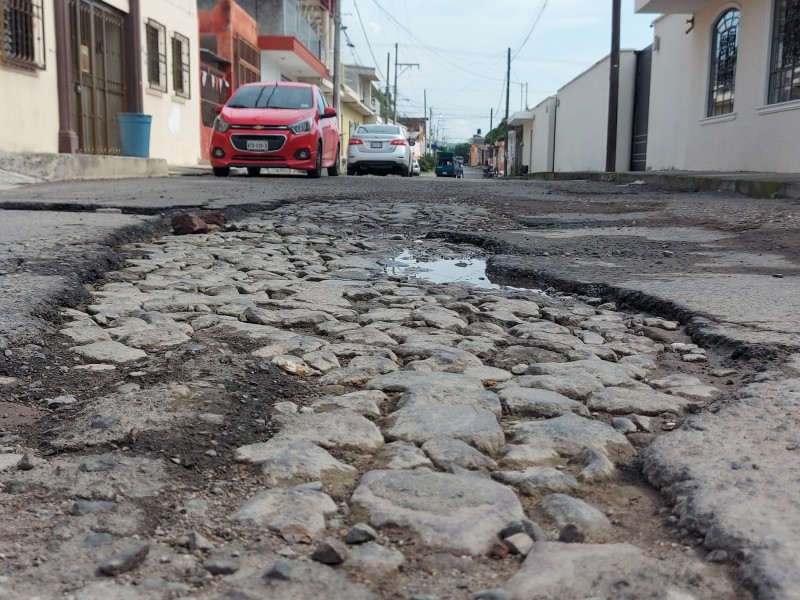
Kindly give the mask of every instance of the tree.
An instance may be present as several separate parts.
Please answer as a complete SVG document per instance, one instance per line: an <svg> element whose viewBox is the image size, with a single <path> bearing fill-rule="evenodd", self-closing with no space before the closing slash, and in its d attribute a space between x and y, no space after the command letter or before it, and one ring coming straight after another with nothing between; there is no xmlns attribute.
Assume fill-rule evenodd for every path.
<svg viewBox="0 0 800 600"><path fill-rule="evenodd" d="M469 157L471 149L471 144L467 143L460 143L455 145L453 151L456 156L461 156L465 158Z"/></svg>
<svg viewBox="0 0 800 600"><path fill-rule="evenodd" d="M389 117L392 113L392 96L390 91L388 94L376 88L372 88L372 97L378 101L380 108L379 115L383 117Z"/></svg>
<svg viewBox="0 0 800 600"><path fill-rule="evenodd" d="M490 146L494 146L496 142L505 140L506 132L506 121L504 117L496 127L486 134L485 139L485 143Z"/></svg>

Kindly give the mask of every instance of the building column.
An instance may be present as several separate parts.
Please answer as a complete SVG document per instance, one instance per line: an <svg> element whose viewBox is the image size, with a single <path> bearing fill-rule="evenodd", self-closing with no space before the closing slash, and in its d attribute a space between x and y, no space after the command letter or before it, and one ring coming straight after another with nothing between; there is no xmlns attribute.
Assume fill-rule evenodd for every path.
<svg viewBox="0 0 800 600"><path fill-rule="evenodd" d="M59 113L58 152L72 154L77 152L79 145L79 140L76 131L75 115L73 109L75 103L72 76L74 53L70 42L69 29L70 18L68 1L54 2L55 10L56 52L57 90Z"/></svg>
<svg viewBox="0 0 800 600"><path fill-rule="evenodd" d="M124 59L125 73L125 84L126 108L128 112L143 113L142 59L141 19L140 0L129 0L129 12L124 23L125 41L124 47L126 50Z"/></svg>

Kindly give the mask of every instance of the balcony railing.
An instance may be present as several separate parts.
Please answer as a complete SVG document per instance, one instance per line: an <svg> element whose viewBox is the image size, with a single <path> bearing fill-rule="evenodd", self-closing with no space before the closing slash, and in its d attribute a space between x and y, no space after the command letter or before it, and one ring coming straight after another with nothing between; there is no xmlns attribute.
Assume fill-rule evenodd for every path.
<svg viewBox="0 0 800 600"><path fill-rule="evenodd" d="M322 61L325 62L325 58L320 37L313 27L305 17L300 6L296 0L272 0L264 5L275 7L266 32L270 35L295 37L309 50Z"/></svg>

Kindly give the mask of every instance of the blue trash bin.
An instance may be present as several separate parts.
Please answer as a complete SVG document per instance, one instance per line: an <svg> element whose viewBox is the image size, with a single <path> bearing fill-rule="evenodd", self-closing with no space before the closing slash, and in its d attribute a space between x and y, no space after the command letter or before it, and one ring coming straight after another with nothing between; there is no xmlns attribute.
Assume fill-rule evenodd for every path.
<svg viewBox="0 0 800 600"><path fill-rule="evenodd" d="M119 113L117 117L118 119L122 156L139 157L149 158L150 132L152 116L150 115L138 113Z"/></svg>

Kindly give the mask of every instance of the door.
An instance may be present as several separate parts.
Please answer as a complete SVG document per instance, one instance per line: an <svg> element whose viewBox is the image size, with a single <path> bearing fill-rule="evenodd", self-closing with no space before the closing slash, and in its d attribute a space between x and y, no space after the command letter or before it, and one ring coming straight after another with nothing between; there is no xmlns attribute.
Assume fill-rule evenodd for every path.
<svg viewBox="0 0 800 600"><path fill-rule="evenodd" d="M125 107L123 15L103 3L90 0L68 0L70 11L70 34L73 53L72 70L72 84L74 96L73 116L78 136L78 152L89 154L121 154L117 116Z"/></svg>
<svg viewBox="0 0 800 600"><path fill-rule="evenodd" d="M631 161L630 170L635 171L645 171L647 163L648 130L652 53L652 45L636 53L636 62L637 60L633 122L633 134L631 152Z"/></svg>

